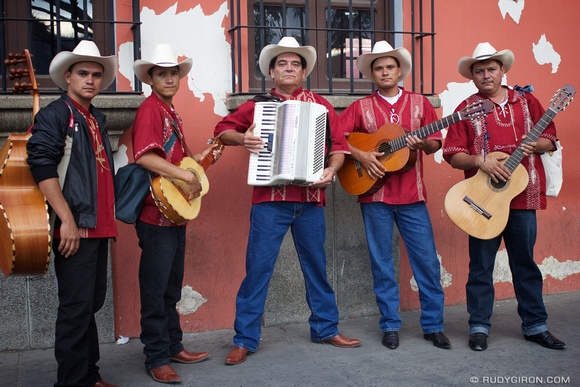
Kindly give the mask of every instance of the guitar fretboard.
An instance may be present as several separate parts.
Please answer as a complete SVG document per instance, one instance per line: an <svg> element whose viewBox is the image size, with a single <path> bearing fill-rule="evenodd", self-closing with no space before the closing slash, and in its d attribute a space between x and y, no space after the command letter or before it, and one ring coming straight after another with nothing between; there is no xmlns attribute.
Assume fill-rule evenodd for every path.
<svg viewBox="0 0 580 387"><path fill-rule="evenodd" d="M379 153L389 149L394 152L407 146L406 139L407 137L416 135L418 138L422 139L447 127L462 120L460 112L457 112L441 119L407 134L392 140L379 146Z"/></svg>
<svg viewBox="0 0 580 387"><path fill-rule="evenodd" d="M526 137L520 144L514 152L506 161L504 164L509 170L511 174L521 162L524 156L524 153L522 147L527 143L536 141L544 131L549 124L553 119L556 116L557 112L549 108L540 119Z"/></svg>

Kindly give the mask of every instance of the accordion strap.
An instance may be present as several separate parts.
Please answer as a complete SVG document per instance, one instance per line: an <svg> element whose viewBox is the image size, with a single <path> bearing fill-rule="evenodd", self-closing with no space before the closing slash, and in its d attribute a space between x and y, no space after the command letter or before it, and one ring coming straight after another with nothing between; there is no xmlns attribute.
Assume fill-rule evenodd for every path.
<svg viewBox="0 0 580 387"><path fill-rule="evenodd" d="M254 96L251 100L251 101L258 102L270 102L268 101L277 102L283 102L285 101L281 98L272 94L273 93L265 93L267 94L262 94Z"/></svg>

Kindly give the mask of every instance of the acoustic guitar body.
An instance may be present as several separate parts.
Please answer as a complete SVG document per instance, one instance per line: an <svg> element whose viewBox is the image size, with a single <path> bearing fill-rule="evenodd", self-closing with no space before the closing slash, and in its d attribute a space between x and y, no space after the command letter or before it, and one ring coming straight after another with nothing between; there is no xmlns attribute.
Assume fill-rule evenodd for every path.
<svg viewBox="0 0 580 387"><path fill-rule="evenodd" d="M448 216L457 226L468 234L479 239L487 240L496 237L504 230L508 220L511 200L518 195L527 187L529 179L527 170L519 163L506 183L495 183L483 170L478 170L477 174L454 185L448 192L445 198L444 207ZM505 154L501 152L493 152L488 156L498 156ZM501 163L505 163L506 159Z"/></svg>
<svg viewBox="0 0 580 387"><path fill-rule="evenodd" d="M180 180L158 176L153 179L151 188L154 200L161 212L175 224L182 224L197 217L200 211L201 205L201 198L209 191L209 182L203 167L190 157L184 157L178 166L181 168L188 170L194 173L200 181L202 189L200 196L191 200L187 200L188 194L185 183Z"/></svg>
<svg viewBox="0 0 580 387"><path fill-rule="evenodd" d="M34 181L27 162L26 144L30 135L13 135L9 136L0 152L1 167L0 172L0 267L5 276L14 275L43 275L48 267L50 256L51 238L48 207L46 200L39 187Z"/></svg>
<svg viewBox="0 0 580 387"><path fill-rule="evenodd" d="M407 132L400 126L396 124L386 124L381 127L375 132L370 134L366 133L354 132L348 136L348 142L355 147L366 152L373 150L386 153L379 160L386 169L387 173L404 172L412 168L416 160L416 151L412 151L406 146L396 151L392 152L388 145L388 142L399 137L404 136ZM371 178L364 167L351 157L346 157L343 165L337 174L340 182L345 191L353 195L360 195L365 193L372 194L376 192L382 185L385 178L377 180Z"/></svg>

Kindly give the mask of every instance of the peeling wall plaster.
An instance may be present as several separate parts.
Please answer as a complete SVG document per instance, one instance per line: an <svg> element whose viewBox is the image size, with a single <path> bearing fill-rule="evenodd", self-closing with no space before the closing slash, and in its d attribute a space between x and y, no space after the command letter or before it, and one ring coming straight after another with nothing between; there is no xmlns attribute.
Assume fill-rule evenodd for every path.
<svg viewBox="0 0 580 387"><path fill-rule="evenodd" d="M551 73L556 73L558 69L559 65L561 61L561 57L554 49L551 43L547 41L545 34L542 34L537 44L532 43L533 49L534 57L537 63L541 65L547 64L551 64L552 68Z"/></svg>
<svg viewBox="0 0 580 387"><path fill-rule="evenodd" d="M227 42L223 22L230 12L225 1L213 15L205 15L200 5L187 11L176 13L177 3L158 16L155 11L145 7L140 14L141 26L141 58L147 60L155 46L160 43L170 43L181 58L186 57L194 59L192 71L188 74L188 87L201 102L205 99L204 94L211 94L215 102L214 107L214 113L221 116L228 114L225 104L227 93L231 91L231 67L230 46ZM131 86L134 90L133 55L133 42L128 42L120 45L119 52L119 72L131 82ZM151 86L143 84L144 95L149 96L151 92Z"/></svg>
<svg viewBox="0 0 580 387"><path fill-rule="evenodd" d="M498 0L498 6L503 18L505 19L507 14L518 24L524 8L525 0Z"/></svg>
<svg viewBox="0 0 580 387"><path fill-rule="evenodd" d="M562 262L551 256L544 259L540 265L538 265L545 280L547 276L560 280L562 280L571 275L580 273L580 261L573 261L569 260ZM494 283L507 282L512 283L512 277L509 265L507 252L504 248L503 250L498 251L494 268Z"/></svg>
<svg viewBox="0 0 580 387"><path fill-rule="evenodd" d="M113 153L113 157L115 168L115 173L117 173L118 169L123 166L127 165L129 160L127 155L127 151L128 149L126 145L120 143L118 151Z"/></svg>
<svg viewBox="0 0 580 387"><path fill-rule="evenodd" d="M181 300L177 304L177 309L181 315L186 315L194 313L201 305L208 301L201 294L194 290L193 290L191 286L187 285L182 288L181 296Z"/></svg>
<svg viewBox="0 0 580 387"><path fill-rule="evenodd" d="M544 259L540 265L538 265L544 280L549 276L558 280L562 280L571 275L580 273L580 261L575 261L569 260L562 262L551 256ZM513 283L511 271L509 267L508 256L507 251L504 249L497 252L494 269L493 278L494 284L504 282ZM452 285L452 274L448 272L442 265L441 267L441 282L443 289ZM413 291L418 291L418 287L413 275L410 281L410 284ZM438 258L441 264L441 257L438 253Z"/></svg>
<svg viewBox="0 0 580 387"><path fill-rule="evenodd" d="M453 275L450 273L442 266L440 266L441 273L441 277L440 279L442 287L445 288L449 287L452 283L452 279ZM417 291L419 290L415 279L414 276L410 279L410 284L413 291ZM441 265L441 259L442 259L441 255L437 254L438 259Z"/></svg>

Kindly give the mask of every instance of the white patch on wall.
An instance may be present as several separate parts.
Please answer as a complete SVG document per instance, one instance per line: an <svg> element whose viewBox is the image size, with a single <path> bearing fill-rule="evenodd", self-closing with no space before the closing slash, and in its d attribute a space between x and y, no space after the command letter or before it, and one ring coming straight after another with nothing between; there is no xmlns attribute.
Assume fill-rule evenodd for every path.
<svg viewBox="0 0 580 387"><path fill-rule="evenodd" d="M177 304L177 309L181 315L186 315L194 313L201 305L207 301L207 299L203 298L201 294L193 290L191 286L187 285L182 288L181 296L181 300Z"/></svg>
<svg viewBox="0 0 580 387"><path fill-rule="evenodd" d="M442 117L446 117L453 114L458 105L464 100L473 94L477 93L478 90L473 81L471 81L465 83L451 82L447 84L447 89L440 93L439 96L441 101L442 113ZM507 73L502 79L502 85L507 85ZM437 162L440 156L442 160L442 152L438 151L435 156ZM448 130L445 128L441 130L443 138L445 138Z"/></svg>
<svg viewBox="0 0 580 387"><path fill-rule="evenodd" d="M543 34L537 44L532 43L533 49L534 57L538 64L542 65L547 64L552 64L552 69L551 73L556 73L558 69L559 65L561 61L561 57L554 49L551 43L547 41L545 34Z"/></svg>
<svg viewBox="0 0 580 387"><path fill-rule="evenodd" d="M580 261L574 261L568 260L562 263L552 256L542 260L542 264L538 265L544 280L548 276L558 280L562 280L571 275L580 273ZM493 279L493 284L505 282L512 283L512 274L509 265L508 256L506 248L497 252L494 268ZM445 268L441 266L441 282L443 289L452 285L452 274L447 272ZM413 275L410 281L410 284L413 291L418 291L418 287ZM439 262L441 263L441 257L438 253Z"/></svg>
<svg viewBox="0 0 580 387"><path fill-rule="evenodd" d="M141 24L141 58L147 60L155 46L160 43L170 43L179 57L193 58L193 67L187 78L188 87L201 102L205 99L205 94L211 94L215 102L214 107L214 113L221 116L227 115L228 111L225 104L227 93L231 91L231 67L230 46L227 42L223 22L229 13L225 0L218 10L213 15L205 15L200 5L187 11L176 13L177 3L170 7L163 13L158 15L151 9L144 7L140 15ZM119 72L131 81L134 90L133 55L133 42L127 42L119 47ZM149 85L143 84L143 91L146 96L150 95L151 89Z"/></svg>
<svg viewBox="0 0 580 387"><path fill-rule="evenodd" d="M505 19L507 14L518 24L524 8L525 0L498 0L498 6L503 18Z"/></svg>
<svg viewBox="0 0 580 387"><path fill-rule="evenodd" d="M119 147L118 151L113 153L113 157L115 168L115 173L117 172L119 168L128 164L128 160L127 152L128 148L124 144L120 144Z"/></svg>
<svg viewBox="0 0 580 387"><path fill-rule="evenodd" d="M568 276L574 274L580 273L580 261L573 261L569 260L562 262L559 261L552 256L545 258L544 259L539 267L542 272L544 280L548 275L555 279L562 280Z"/></svg>
<svg viewBox="0 0 580 387"><path fill-rule="evenodd" d="M548 276L550 276L555 279L562 280L571 275L580 273L580 261L573 261L569 260L562 262L551 256L542 260L542 264L538 265L544 279ZM508 255L506 249L504 249L497 252L494 269L493 280L494 283L507 282L512 283L512 275L509 266Z"/></svg>
<svg viewBox="0 0 580 387"><path fill-rule="evenodd" d="M512 283L512 276L511 271L509 266L508 255L506 249L504 249L497 252L496 257L494 268L493 279L493 283L507 282Z"/></svg>
<svg viewBox="0 0 580 387"><path fill-rule="evenodd" d="M439 94L442 108L442 117L448 116L452 114L460 103L468 97L474 94L478 91L473 81L470 81L466 83L462 83L452 82L447 84L447 90L446 90Z"/></svg>
<svg viewBox="0 0 580 387"><path fill-rule="evenodd" d="M452 277L453 275L446 270L441 264L441 256L437 253L437 257L440 263L440 267L441 275L440 281L443 288L446 288L452 285ZM413 291L419 291L418 286L414 277L413 275L410 280L410 284Z"/></svg>
<svg viewBox="0 0 580 387"><path fill-rule="evenodd" d="M456 108L464 99L477 92L477 89L472 81L465 83L452 82L447 84L447 90L446 90L439 94L442 108L442 117L446 117L452 114ZM434 159L437 163L441 164L443 160L443 153L441 149L434 154ZM441 130L442 137L445 138L447 133L447 127Z"/></svg>

